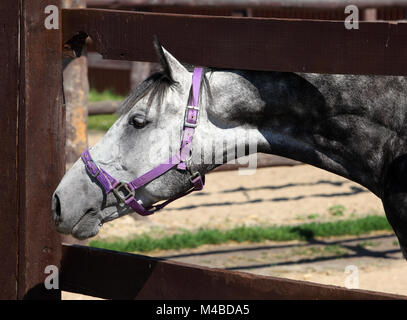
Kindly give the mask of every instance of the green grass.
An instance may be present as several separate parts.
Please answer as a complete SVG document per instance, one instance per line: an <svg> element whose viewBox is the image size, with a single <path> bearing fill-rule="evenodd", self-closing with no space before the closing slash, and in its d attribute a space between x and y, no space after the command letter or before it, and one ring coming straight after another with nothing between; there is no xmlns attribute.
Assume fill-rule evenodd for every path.
<svg viewBox="0 0 407 320"><path fill-rule="evenodd" d="M88 117L88 129L92 130L107 131L113 124L118 118L118 115L114 114L110 114L106 115L102 114L103 115L93 115Z"/></svg>
<svg viewBox="0 0 407 320"><path fill-rule="evenodd" d="M94 115L88 117L88 129L92 130L107 131L113 124L117 120L118 116L114 114L109 115ZM112 90L106 90L102 92L99 92L92 88L89 93L89 102L97 102L109 100L120 101L126 97L117 94Z"/></svg>
<svg viewBox="0 0 407 320"><path fill-rule="evenodd" d="M384 230L392 230L385 217L381 216L367 216L362 218L332 222L316 222L308 223L296 226L271 226L267 227L253 226L248 227L246 226L237 227L229 230L207 229L200 229L196 231L185 231L179 234L164 236L160 238L153 238L146 234L141 235L131 239L118 239L113 241L101 240L91 240L88 245L95 247L125 252L146 252L156 250L167 250L187 248L195 248L201 245L208 244L219 244L231 241L240 242L261 242L266 240L279 241L302 240L310 240L317 237L323 237L366 234L373 231Z"/></svg>
<svg viewBox="0 0 407 320"><path fill-rule="evenodd" d="M126 97L117 94L112 90L105 90L102 92L96 91L94 88L90 89L88 99L89 102L97 102L109 100L119 101L124 99Z"/></svg>
<svg viewBox="0 0 407 320"><path fill-rule="evenodd" d="M328 210L331 214L331 215L336 216L342 216L344 215L345 207L342 205L333 205L335 206L331 206Z"/></svg>

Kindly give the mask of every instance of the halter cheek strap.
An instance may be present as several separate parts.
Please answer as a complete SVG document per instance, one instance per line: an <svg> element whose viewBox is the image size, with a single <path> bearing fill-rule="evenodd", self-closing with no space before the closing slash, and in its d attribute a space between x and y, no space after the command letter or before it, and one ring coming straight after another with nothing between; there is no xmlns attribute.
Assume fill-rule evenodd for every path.
<svg viewBox="0 0 407 320"><path fill-rule="evenodd" d="M97 165L90 155L89 150L86 150L82 153L81 158L85 165L86 171L99 182L105 194L112 192L118 197L120 201L131 207L134 211L143 216L150 215L161 209L173 201L194 191L202 190L204 186L204 181L199 172L192 173L190 180L192 187L185 192L160 204L146 208L139 203L135 197L135 190L149 183L176 166L179 171L187 171L187 161L190 155L193 135L198 122L199 102L200 87L201 83L203 68L195 68L193 73L190 99L185 114L183 129L183 136L180 151L174 155L165 163L161 164L139 177L127 183L118 181Z"/></svg>

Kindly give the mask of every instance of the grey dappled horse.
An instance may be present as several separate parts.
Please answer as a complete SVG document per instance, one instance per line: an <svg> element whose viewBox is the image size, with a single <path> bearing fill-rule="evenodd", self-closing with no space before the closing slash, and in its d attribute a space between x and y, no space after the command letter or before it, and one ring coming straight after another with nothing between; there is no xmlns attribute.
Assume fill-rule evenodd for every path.
<svg viewBox="0 0 407 320"><path fill-rule="evenodd" d="M201 176L216 167L214 159L222 158L226 163L228 153L239 147L247 152L263 152L291 158L329 171L359 183L381 198L388 219L397 235L404 255L407 247L407 118L407 85L405 77L342 75L303 74L277 72L267 72L236 70L204 69L199 94L199 120L193 135L191 154L187 164L189 170L179 170L175 166L135 191L133 196L145 209L162 200L171 199L191 189L191 176L197 173ZM148 78L123 103L121 116L97 145L89 150L95 163L119 181L130 181L167 161L170 156L180 148L187 103L190 99L192 73L156 42L155 45L163 71ZM87 170L83 161L79 159L65 175L53 196L53 214L58 231L71 234L79 239L95 236L103 223L134 211L130 206L121 203L117 192L102 192L101 186ZM223 148L212 147L220 141ZM121 193L131 192L126 188L122 187ZM253 144L257 147L250 151Z"/></svg>

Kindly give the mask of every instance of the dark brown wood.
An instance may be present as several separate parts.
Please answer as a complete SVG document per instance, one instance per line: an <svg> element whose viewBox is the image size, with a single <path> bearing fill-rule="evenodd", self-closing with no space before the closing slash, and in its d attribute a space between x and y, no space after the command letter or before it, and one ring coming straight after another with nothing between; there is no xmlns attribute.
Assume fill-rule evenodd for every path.
<svg viewBox="0 0 407 320"><path fill-rule="evenodd" d="M80 246L63 245L61 269L61 284L62 290L110 299L254 299L407 299L407 297L363 290L350 290L345 288L279 278L255 275L246 273L198 266L139 255L122 253Z"/></svg>
<svg viewBox="0 0 407 320"><path fill-rule="evenodd" d="M250 7L239 7L199 6L175 6L153 5L149 7L139 7L133 8L133 10L140 11L163 13L189 14L200 15L223 16L259 17L270 18L304 19L333 20L344 20L346 16L344 13L344 6L340 9L332 8L333 9L310 8L288 7L270 7L266 6Z"/></svg>
<svg viewBox="0 0 407 320"><path fill-rule="evenodd" d="M20 33L21 44L20 49L20 65L18 121L18 171L19 211L7 212L18 216L18 276L15 280L18 293L17 299L57 299L61 296L59 290L45 290L44 281L47 276L44 272L46 265L59 265L61 250L60 237L55 230L51 213L51 196L64 172L65 160L64 152L65 142L65 115L62 103L62 87L61 83L62 75L61 64L62 46L60 29L47 30L44 26L45 14L44 10L47 5L59 5L59 0L39 0L35 1L19 0L22 10ZM9 257L2 257L3 261Z"/></svg>
<svg viewBox="0 0 407 320"><path fill-rule="evenodd" d="M281 6L281 1L268 2L260 1L235 1L231 2L229 7L221 7L228 2L221 1L210 4L206 0L188 1L177 1L176 4L168 5L168 1L134 1L132 6L132 1L103 1L97 0L90 3L93 7L132 10L165 13L190 14L221 16L242 16L271 18L296 19L339 20L344 20L347 15L344 11L345 6L343 2L337 2L337 7L326 8L327 2L324 1L315 7L304 7L298 6L301 2L289 2L284 1L284 6ZM98 54L94 52L90 52L94 56L88 55L90 80L92 85L100 91L106 90L110 89L122 94L126 94L145 78L145 73L149 68L147 63L143 62L133 62L133 66L130 77L131 81L130 87L126 86L127 81L123 81L123 77L127 77L124 71L131 68L131 61L110 60L104 59ZM386 7L372 8L373 7L360 8L359 19L364 21L387 20L401 20L405 18L407 8L399 7L387 6L389 2L385 2ZM92 45L88 45L88 50L93 50ZM106 72L100 69L110 69ZM98 71L93 69L98 67ZM121 70L116 72L112 70ZM381 3L375 2L376 5Z"/></svg>
<svg viewBox="0 0 407 320"><path fill-rule="evenodd" d="M343 8L347 5L356 5L360 8L378 7L401 6L407 7L407 1L403 0L331 0L327 1L321 0L257 0L253 1L245 0L87 0L88 7L109 8L115 9L118 8L131 8L143 6L193 6L197 7L201 6L224 7L233 7L238 8L242 7L251 8L255 7L274 8L286 7L301 8Z"/></svg>
<svg viewBox="0 0 407 320"><path fill-rule="evenodd" d="M256 18L198 16L132 12L91 9L64 9L63 14L63 22L64 26L63 39L67 41L80 31L86 32L96 44L96 48L104 58L124 60L147 61L157 61L152 42L154 34L158 36L163 45L181 61L196 65L227 68L300 72L354 74L407 75L407 64L405 60L407 53L407 23L371 22L359 22L359 30L347 30L341 21L284 20Z"/></svg>
<svg viewBox="0 0 407 320"><path fill-rule="evenodd" d="M347 5L357 5L360 11L359 19L366 21L373 21L371 15L373 10L377 10L377 15L382 18L378 20L400 20L404 19L406 15L407 1L403 0L390 1L382 0L374 1L364 0L348 1L340 0L336 1L310 0L259 0L251 1L243 0L239 1L231 0L152 0L88 0L88 7L97 8L128 10L167 13L190 14L220 16L238 16L301 19L336 20L344 20L348 14L345 14L344 10Z"/></svg>
<svg viewBox="0 0 407 320"><path fill-rule="evenodd" d="M105 69L124 70L130 70L132 62L130 61L111 60L103 59L103 57L99 54L95 52L88 52L88 64L89 68Z"/></svg>
<svg viewBox="0 0 407 320"><path fill-rule="evenodd" d="M98 91L111 90L118 94L128 95L131 90L136 88L144 79L154 72L154 68L156 64L145 62L137 62L118 60L113 60L103 59L101 55L95 52L88 52L89 81L93 89L97 89ZM94 114L90 111L89 109L89 114Z"/></svg>
<svg viewBox="0 0 407 320"><path fill-rule="evenodd" d="M88 73L89 83L89 87L97 91L102 92L105 90L109 90L119 95L126 96L130 93L130 76L131 72L130 69L126 70L121 70L93 68L89 68Z"/></svg>
<svg viewBox="0 0 407 320"><path fill-rule="evenodd" d="M3 182L0 186L0 256L1 260L0 281L0 299L17 299L17 290L16 286L18 274L17 270L18 266L18 201L17 158L18 148L17 143L18 91L18 31L20 19L19 1L0 1L0 16L1 26L0 47L1 51L0 58L0 91L2 115L0 117L0 127L2 131L0 137L0 143L2 147L0 154L0 175Z"/></svg>

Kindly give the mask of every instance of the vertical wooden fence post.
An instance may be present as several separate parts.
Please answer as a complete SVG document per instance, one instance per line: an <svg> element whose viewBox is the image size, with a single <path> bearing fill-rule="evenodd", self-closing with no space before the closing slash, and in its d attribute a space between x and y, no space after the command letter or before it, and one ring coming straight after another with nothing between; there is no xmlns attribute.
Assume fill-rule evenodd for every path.
<svg viewBox="0 0 407 320"><path fill-rule="evenodd" d="M18 178L17 157L18 149L17 142L18 126L17 122L18 98L18 72L19 68L18 61L19 54L18 47L18 32L20 17L19 1L0 1L0 20L3 24L0 28L2 36L0 38L0 67L0 92L1 106L0 127L2 131L0 138L1 149L0 156L0 177L2 182L0 185L0 257L1 261L0 272L0 299L17 299L18 259Z"/></svg>
<svg viewBox="0 0 407 320"><path fill-rule="evenodd" d="M87 129L88 107L88 95L89 91L88 76L88 64L86 54L82 54L81 57L70 59L64 62L65 67L63 71L64 88L66 107L66 159L68 168L79 158L81 153L87 148ZM86 0L62 0L62 8L86 8Z"/></svg>
<svg viewBox="0 0 407 320"><path fill-rule="evenodd" d="M44 272L46 266L51 265L59 266L61 253L61 247L60 236L55 230L54 224L51 216L51 197L65 170L65 114L62 102L62 88L61 84L62 74L61 57L62 53L61 32L62 25L60 0L21 0L22 16L20 31L21 46L20 57L20 78L19 131L19 154L18 158L19 186L19 257L18 298L60 298L60 290L47 290L44 286L44 281L47 276ZM59 22L56 29L47 29L44 22L47 17L46 8L58 7Z"/></svg>
<svg viewBox="0 0 407 320"><path fill-rule="evenodd" d="M88 108L89 82L88 84L88 63L86 54L83 52L81 56L76 58L64 58L63 65L63 86L66 108L66 166L67 170L71 167L74 162L79 158L81 153L87 148L87 130ZM62 0L62 8L86 8L86 0ZM62 235L62 241L66 243L87 245L87 240L80 241L69 235ZM86 50L85 45L83 51Z"/></svg>
<svg viewBox="0 0 407 320"><path fill-rule="evenodd" d="M0 3L0 11L1 21L6 21L0 42L0 47L3 53L0 58L2 68L6 67L4 77L0 77L0 96L2 100L2 116L0 120L2 131L0 142L3 147L0 156L0 170L2 177L2 183L0 201L1 218L0 225L0 256L2 260L0 276L0 299L60 299L60 291L55 289L47 290L43 282L50 274L45 274L45 268L51 264L59 268L61 253L60 237L55 230L51 214L51 196L63 174L65 163L65 116L62 101L61 30L61 10L58 0L7 0ZM56 29L47 29L44 22L47 16L54 15L47 26L54 25Z"/></svg>

